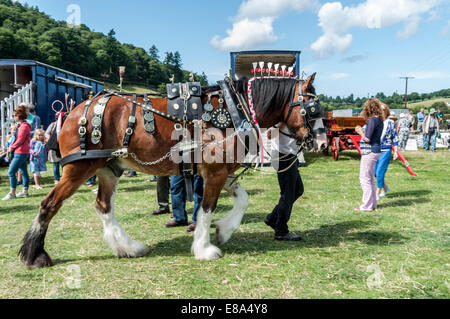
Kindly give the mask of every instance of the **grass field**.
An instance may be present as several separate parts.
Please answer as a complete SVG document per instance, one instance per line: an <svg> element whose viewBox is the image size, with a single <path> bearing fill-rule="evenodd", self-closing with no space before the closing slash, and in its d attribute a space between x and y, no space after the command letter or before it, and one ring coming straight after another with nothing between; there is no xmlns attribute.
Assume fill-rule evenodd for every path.
<svg viewBox="0 0 450 319"><path fill-rule="evenodd" d="M159 93L154 90L151 89L146 87L134 85L124 84L123 87L123 92L140 94L147 93L158 95ZM116 91L120 90L119 89L118 85L113 83L107 82L105 82L105 89Z"/></svg>
<svg viewBox="0 0 450 319"><path fill-rule="evenodd" d="M304 238L301 242L274 242L272 231L262 222L265 215L270 212L278 199L279 192L276 177L268 170L247 175L241 182L250 194L250 205L241 226L228 243L221 247L225 254L223 259L210 262L198 262L189 254L193 235L186 233L185 228L167 229L162 225L169 220L168 215L153 217L148 213L156 207L156 185L145 181L149 177L140 174L138 178L121 180L116 198L116 215L125 230L134 238L144 242L152 248L146 257L138 259L116 259L102 240L103 228L93 208L95 196L85 185L68 200L50 225L46 240L46 249L55 262L55 267L40 270L28 271L17 256L21 240L37 213L40 202L51 186L41 191L33 190L30 198L0 203L0 298L268 298L450 298L450 243L449 220L450 177L449 173L450 153L442 150L433 154L422 152L406 152L406 157L419 176L411 177L400 163L391 163L386 180L393 191L380 201L380 209L372 213L359 213L352 210L360 204L361 194L358 177L360 159L356 152L343 152L338 162L320 155L307 155L308 166L300 169L306 191L303 197L295 205L289 226ZM223 192L215 219L221 218L232 206L232 198ZM4 196L8 190L6 169L1 169L0 193ZM47 173L45 183L50 186L52 179ZM193 204L188 204L189 213Z"/></svg>
<svg viewBox="0 0 450 319"><path fill-rule="evenodd" d="M414 108L418 106L421 106L425 108L430 108L434 103L439 102L443 102L447 103L450 102L450 98L439 98L435 99L412 103L408 103L408 108Z"/></svg>

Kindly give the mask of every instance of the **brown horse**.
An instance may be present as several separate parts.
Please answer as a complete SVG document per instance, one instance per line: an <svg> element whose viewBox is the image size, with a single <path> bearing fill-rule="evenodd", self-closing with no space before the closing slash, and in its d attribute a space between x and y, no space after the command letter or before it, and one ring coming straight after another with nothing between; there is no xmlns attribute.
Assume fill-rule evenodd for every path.
<svg viewBox="0 0 450 319"><path fill-rule="evenodd" d="M40 210L31 227L25 236L19 254L23 262L30 268L40 268L54 265L53 261L44 249L44 241L49 224L61 207L64 201L71 197L84 182L94 174L98 176L99 185L95 208L104 226L104 239L117 257L141 257L147 254L149 250L147 246L130 238L117 221L114 214L114 196L119 179L107 164L108 158L75 161L65 166L61 180L41 203ZM242 166L236 161L231 163L203 162L198 165L198 174L204 178L205 183L203 201L200 209L192 247L192 252L197 260L213 260L222 256L221 250L210 243L210 226L220 193L224 188L234 196L234 207L225 218L216 223L216 236L219 244L226 243L240 224L244 213L248 206L248 194L239 184L227 185L227 178ZM266 85L253 91L256 114L261 128L269 128L287 119L286 124L300 142L313 132L305 124L304 110L300 107L292 107L292 97L304 96L304 101L311 99L315 93L313 85L315 74L304 81L297 81L293 79L261 80ZM179 165L167 158L154 165L146 164L140 160L155 161L165 156L178 141L172 139L174 122L155 113L156 133L152 135L145 132L142 108L138 107L136 115L136 126L128 150L136 156L117 159L122 169L131 169L151 175L161 176L180 175ZM109 101L104 114L102 131L105 132L99 144L87 144L87 150L114 149L121 149L133 103L114 95ZM79 119L82 117L86 101L72 111L64 123L60 138L61 153L63 157L80 152ZM209 156L222 152L234 152L240 140L235 136L224 144L217 138L215 144L210 144L202 151ZM154 109L167 113L167 99L151 99ZM309 151L319 151L324 148L325 137L319 133L321 142L315 143ZM247 98L245 83L238 81L236 85ZM219 107L219 97L213 96L211 102L215 109ZM92 131L92 126L89 122L87 128L89 141ZM94 112L90 106L86 118L92 118ZM202 90L207 93L217 89L212 87ZM208 96L203 92L202 102L206 103ZM214 141L212 136L205 138L206 142ZM203 124L205 128L211 128L210 124ZM219 136L226 131L217 130ZM99 97L93 101L92 106L98 101ZM142 97L136 101L142 102ZM315 134L316 142L319 136Z"/></svg>

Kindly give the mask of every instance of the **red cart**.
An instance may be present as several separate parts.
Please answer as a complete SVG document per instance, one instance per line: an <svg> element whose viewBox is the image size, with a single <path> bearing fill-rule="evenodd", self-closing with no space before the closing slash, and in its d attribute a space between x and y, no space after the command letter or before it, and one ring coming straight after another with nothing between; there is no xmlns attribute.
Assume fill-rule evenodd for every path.
<svg viewBox="0 0 450 319"><path fill-rule="evenodd" d="M364 126L366 122L365 118L359 117L331 117L327 118L324 118L324 123L327 129L327 133L328 143L329 147L323 151L325 155L329 155L329 148L331 147L332 156L334 160L338 161L340 151L345 150L352 150L357 149L361 155L361 151L359 145L361 139L360 135L356 133L355 128L357 126Z"/></svg>

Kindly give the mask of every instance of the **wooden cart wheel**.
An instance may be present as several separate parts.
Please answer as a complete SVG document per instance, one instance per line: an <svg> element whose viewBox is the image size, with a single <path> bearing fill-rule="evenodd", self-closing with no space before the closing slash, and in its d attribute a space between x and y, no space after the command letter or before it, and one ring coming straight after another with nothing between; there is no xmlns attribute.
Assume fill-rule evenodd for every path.
<svg viewBox="0 0 450 319"><path fill-rule="evenodd" d="M339 137L334 137L332 141L332 155L334 160L337 161L339 158Z"/></svg>

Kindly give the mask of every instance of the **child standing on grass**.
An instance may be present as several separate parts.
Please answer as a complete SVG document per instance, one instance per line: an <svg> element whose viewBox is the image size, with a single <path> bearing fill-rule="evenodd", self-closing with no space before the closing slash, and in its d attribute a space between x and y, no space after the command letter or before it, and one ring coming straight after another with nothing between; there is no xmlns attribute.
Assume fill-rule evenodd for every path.
<svg viewBox="0 0 450 319"><path fill-rule="evenodd" d="M16 138L17 125L16 124L12 124L10 127L10 132L8 135L6 146L6 150L15 142ZM6 155L6 160L9 162L11 158L10 159L11 155L7 150Z"/></svg>
<svg viewBox="0 0 450 319"><path fill-rule="evenodd" d="M42 189L41 184L41 172L42 172L47 170L46 165L46 157L45 136L45 132L41 129L37 129L34 134L33 139L30 143L30 169L33 174L34 178L35 185L33 187L36 189Z"/></svg>

